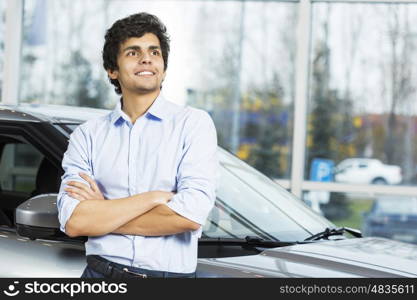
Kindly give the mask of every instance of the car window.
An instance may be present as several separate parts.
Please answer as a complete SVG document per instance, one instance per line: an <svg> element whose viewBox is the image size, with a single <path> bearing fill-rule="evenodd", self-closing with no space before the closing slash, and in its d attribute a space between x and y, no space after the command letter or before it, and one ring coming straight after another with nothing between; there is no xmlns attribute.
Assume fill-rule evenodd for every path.
<svg viewBox="0 0 417 300"><path fill-rule="evenodd" d="M416 214L417 216L417 198L402 198L398 197L398 199L393 199L395 198L389 199L379 200L377 203L376 208L376 212L379 214Z"/></svg>
<svg viewBox="0 0 417 300"><path fill-rule="evenodd" d="M336 166L336 170L339 172L343 172L351 168L352 168L352 163L349 161L343 161Z"/></svg>
<svg viewBox="0 0 417 300"><path fill-rule="evenodd" d="M354 166L351 164L347 164L341 167L342 170L346 170L351 168Z"/></svg>
<svg viewBox="0 0 417 300"><path fill-rule="evenodd" d="M15 209L22 203L30 198L41 194L56 193L58 192L62 170L58 168L37 148L28 142L22 136L18 135L0 134L0 226L14 227Z"/></svg>
<svg viewBox="0 0 417 300"><path fill-rule="evenodd" d="M38 150L31 145L18 142L10 142L8 143L2 144L2 148L0 164L0 179L1 189L4 191L10 191L30 193L36 189L36 177L39 166L43 156Z"/></svg>

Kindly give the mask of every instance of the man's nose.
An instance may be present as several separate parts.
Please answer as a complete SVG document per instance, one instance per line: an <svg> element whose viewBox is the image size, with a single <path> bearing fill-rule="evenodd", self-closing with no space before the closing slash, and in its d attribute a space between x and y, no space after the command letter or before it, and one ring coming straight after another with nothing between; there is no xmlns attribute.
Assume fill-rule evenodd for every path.
<svg viewBox="0 0 417 300"><path fill-rule="evenodd" d="M151 57L149 53L145 53L140 57L139 62L141 64L147 64L151 63Z"/></svg>

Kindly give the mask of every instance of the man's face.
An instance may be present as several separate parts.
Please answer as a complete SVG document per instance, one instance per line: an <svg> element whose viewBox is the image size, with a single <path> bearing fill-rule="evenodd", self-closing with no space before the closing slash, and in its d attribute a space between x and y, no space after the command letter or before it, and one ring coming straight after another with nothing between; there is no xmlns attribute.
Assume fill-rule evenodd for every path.
<svg viewBox="0 0 417 300"><path fill-rule="evenodd" d="M165 77L164 64L159 39L152 33L145 33L141 38L135 37L130 38L121 44L117 59L118 69L113 71L108 70L108 74L111 79L117 79L121 85L122 93L130 92L136 94L147 94L159 91L161 86L161 84Z"/></svg>

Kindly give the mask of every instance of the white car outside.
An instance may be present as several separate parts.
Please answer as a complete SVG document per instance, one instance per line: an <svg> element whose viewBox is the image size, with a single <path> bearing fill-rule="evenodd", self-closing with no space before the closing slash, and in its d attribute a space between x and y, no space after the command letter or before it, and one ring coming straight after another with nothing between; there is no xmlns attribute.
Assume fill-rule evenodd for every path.
<svg viewBox="0 0 417 300"><path fill-rule="evenodd" d="M335 181L338 182L361 184L391 184L389 185L399 184L402 180L402 172L400 166L383 164L380 160L376 159L360 158L350 158L342 161L335 167Z"/></svg>

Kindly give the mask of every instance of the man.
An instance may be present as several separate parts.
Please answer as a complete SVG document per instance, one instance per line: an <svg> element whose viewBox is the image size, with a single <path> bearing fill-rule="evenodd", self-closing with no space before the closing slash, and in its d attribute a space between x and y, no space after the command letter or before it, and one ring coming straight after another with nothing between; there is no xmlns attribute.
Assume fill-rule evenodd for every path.
<svg viewBox="0 0 417 300"><path fill-rule="evenodd" d="M153 277L194 277L197 263L197 248L202 226L214 203L218 168L216 131L212 120L206 112L193 108L180 106L167 101L160 93L168 63L169 41L165 27L156 16L145 13L139 13L117 21L106 33L103 51L104 67L117 93L122 95L118 106L109 115L83 123L72 134L62 164L65 171L57 201L61 230L71 237L88 236L86 244L87 266L81 277L105 277L114 279Z"/></svg>

